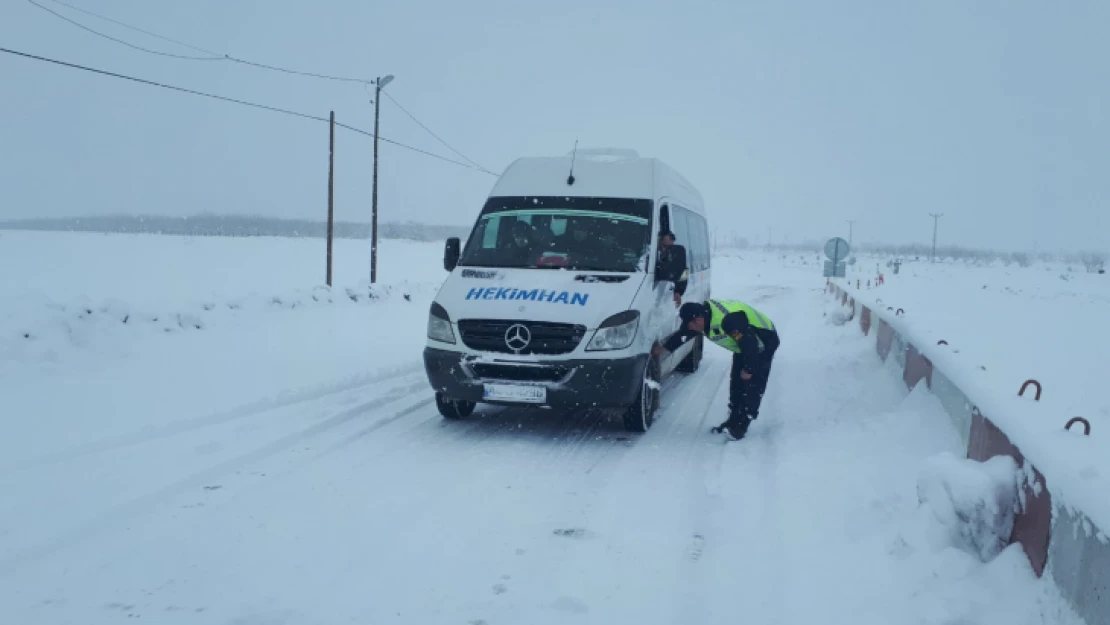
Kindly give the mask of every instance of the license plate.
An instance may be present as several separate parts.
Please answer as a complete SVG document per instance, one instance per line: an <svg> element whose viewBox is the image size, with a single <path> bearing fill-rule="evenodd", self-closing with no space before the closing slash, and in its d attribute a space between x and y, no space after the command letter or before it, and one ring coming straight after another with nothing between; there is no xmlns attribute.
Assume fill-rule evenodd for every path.
<svg viewBox="0 0 1110 625"><path fill-rule="evenodd" d="M498 384L485 384L484 389L484 398L488 400L509 401L527 403L542 403L546 401L546 387L541 386Z"/></svg>

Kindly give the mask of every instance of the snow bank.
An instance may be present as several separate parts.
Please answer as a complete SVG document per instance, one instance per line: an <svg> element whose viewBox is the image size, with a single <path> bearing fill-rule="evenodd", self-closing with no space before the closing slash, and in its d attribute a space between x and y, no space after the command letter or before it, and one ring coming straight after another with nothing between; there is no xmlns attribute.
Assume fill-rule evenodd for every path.
<svg viewBox="0 0 1110 625"><path fill-rule="evenodd" d="M260 316L278 312L330 307L366 306L394 299L425 303L432 298L438 283L403 284L379 285L331 289L326 286L292 291L267 297L255 295L219 301L207 299L179 309L142 309L120 300L106 300L93 304L89 298L81 298L69 303L35 299L25 299L6 305L0 323L0 376L31 365L65 363L76 351L97 352L126 350L137 341L150 337L196 333L215 327L233 327L239 324L256 324L262 321Z"/></svg>
<svg viewBox="0 0 1110 625"><path fill-rule="evenodd" d="M953 545L964 549L986 562L997 556L1008 543L1013 530L1014 516L1018 508L1018 478L1020 474L1015 461L1008 456L998 456L982 462L956 457L949 453L942 453L929 459L918 481L917 489L919 502L930 510L940 524L950 531Z"/></svg>
<svg viewBox="0 0 1110 625"><path fill-rule="evenodd" d="M826 302L824 307L823 314L827 324L837 326L843 326L853 318L852 311L836 302Z"/></svg>
<svg viewBox="0 0 1110 625"><path fill-rule="evenodd" d="M337 286L324 286L326 245L323 240L262 237L189 237L79 233L3 232L0 236L0 264L19 269L0 274L0 377L30 366L65 363L80 352L106 357L131 350L143 337L191 334L216 327L257 324L264 314L326 307L359 306L391 300L422 301L430 298L445 275L441 263L442 251L437 244L381 240L379 284L369 285L366 241L337 240L332 263Z"/></svg>
<svg viewBox="0 0 1110 625"><path fill-rule="evenodd" d="M940 522L930 508L922 506L896 530L886 537L882 546L908 580L892 585L890 571L876 571L869 581L883 593L879 600L890 623L926 623L942 625L975 625L988 623L1025 624L1041 623L1057 625L1085 623L1051 582L1035 577L1020 546L1015 544L1002 548L990 561L984 562L961 543L952 539L951 527Z"/></svg>

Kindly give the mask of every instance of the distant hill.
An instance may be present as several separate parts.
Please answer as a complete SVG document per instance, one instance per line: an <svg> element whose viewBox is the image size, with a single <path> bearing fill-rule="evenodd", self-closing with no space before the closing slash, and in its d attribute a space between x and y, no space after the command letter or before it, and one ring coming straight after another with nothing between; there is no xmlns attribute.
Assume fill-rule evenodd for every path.
<svg viewBox="0 0 1110 625"><path fill-rule="evenodd" d="M201 214L192 216L176 217L133 215L98 216L45 219L28 219L0 221L0 230L22 230L176 235L184 236L219 236L242 237L263 236L305 238L325 238L327 233L327 224L323 221L269 218L271 217ZM387 239L404 239L420 241L441 241L452 236L467 237L469 227L426 224L410 221L406 222L379 222L379 237ZM370 223L334 222L334 234L335 238L366 239L370 238Z"/></svg>

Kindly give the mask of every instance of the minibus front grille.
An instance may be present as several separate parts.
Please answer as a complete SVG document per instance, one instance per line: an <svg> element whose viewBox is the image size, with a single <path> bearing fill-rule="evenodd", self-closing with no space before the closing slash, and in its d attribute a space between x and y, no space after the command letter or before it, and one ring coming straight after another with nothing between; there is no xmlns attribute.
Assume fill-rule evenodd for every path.
<svg viewBox="0 0 1110 625"><path fill-rule="evenodd" d="M563 366L519 366L508 364L482 363L475 363L470 366L477 377L485 379L538 382L557 382L563 380L571 372L570 368Z"/></svg>
<svg viewBox="0 0 1110 625"><path fill-rule="evenodd" d="M574 351L586 333L586 326L578 324L508 320L472 319L461 319L458 324L462 342L469 348L480 351L515 354L552 355L567 354ZM514 349L507 340L511 328L516 325L522 325L527 331L527 343L521 350ZM514 332L511 338L517 338L520 333ZM522 344L516 339L515 345Z"/></svg>

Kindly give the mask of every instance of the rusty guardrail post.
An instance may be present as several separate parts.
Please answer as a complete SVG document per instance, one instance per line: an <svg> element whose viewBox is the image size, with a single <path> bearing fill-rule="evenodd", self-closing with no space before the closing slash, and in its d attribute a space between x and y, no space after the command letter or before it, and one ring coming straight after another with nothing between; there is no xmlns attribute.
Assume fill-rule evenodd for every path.
<svg viewBox="0 0 1110 625"><path fill-rule="evenodd" d="M1090 436L1091 426L1088 420L1083 417L1078 416L1072 418L1066 423L1065 428L1066 430L1070 431L1072 425L1076 423L1081 423L1084 427L1084 436Z"/></svg>
<svg viewBox="0 0 1110 625"><path fill-rule="evenodd" d="M1023 396L1025 391L1030 385L1034 385L1036 388L1036 393L1034 398L1037 402L1041 398L1042 390L1042 386L1039 381L1033 379L1029 379L1023 383L1018 393L1018 396Z"/></svg>

